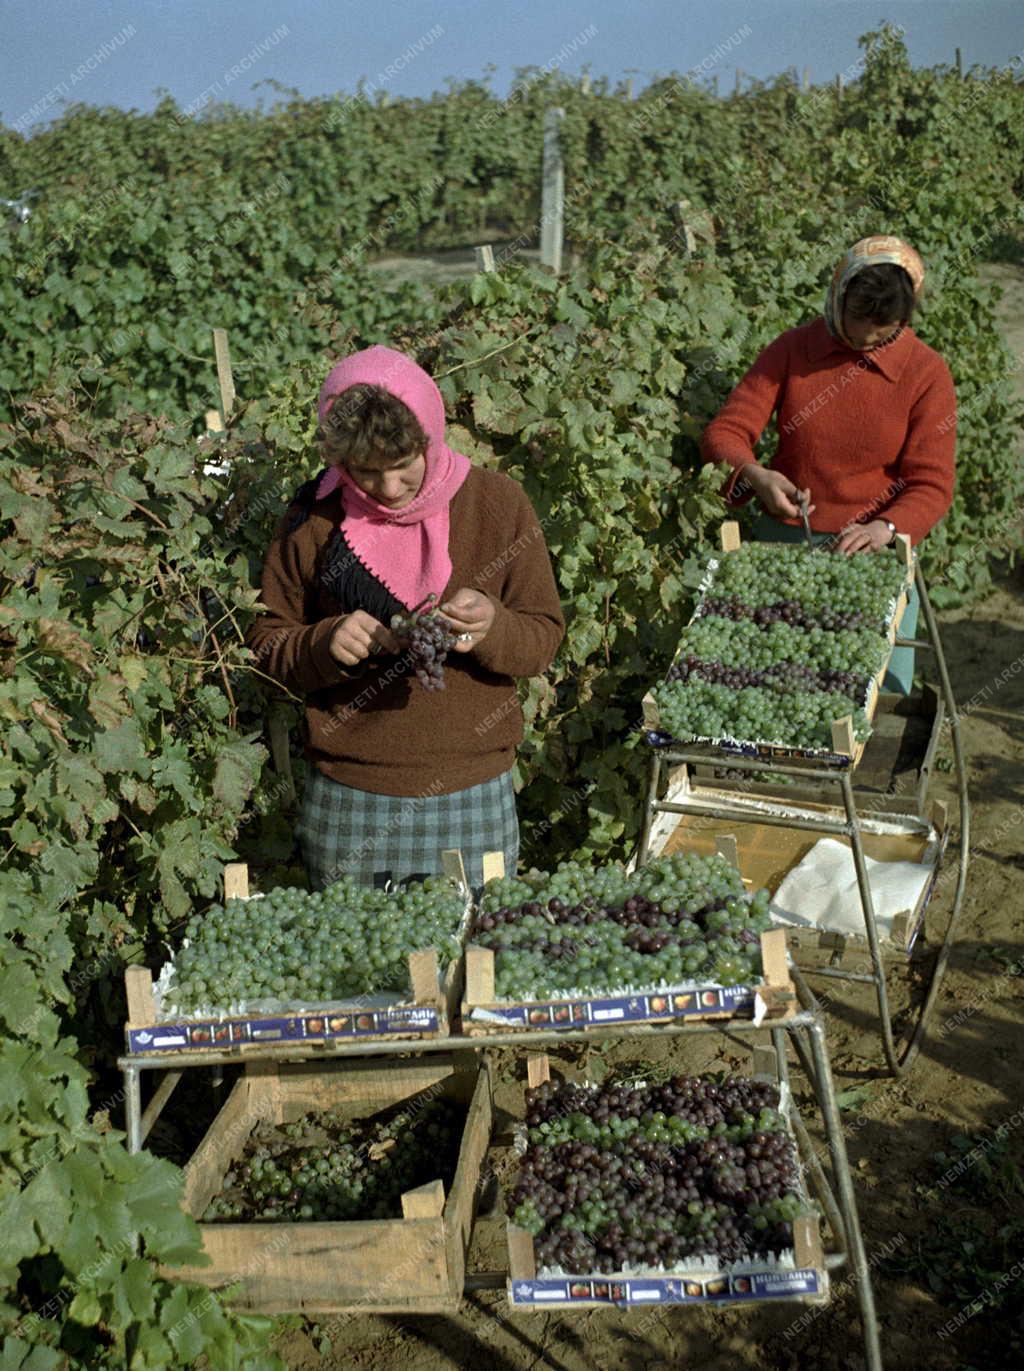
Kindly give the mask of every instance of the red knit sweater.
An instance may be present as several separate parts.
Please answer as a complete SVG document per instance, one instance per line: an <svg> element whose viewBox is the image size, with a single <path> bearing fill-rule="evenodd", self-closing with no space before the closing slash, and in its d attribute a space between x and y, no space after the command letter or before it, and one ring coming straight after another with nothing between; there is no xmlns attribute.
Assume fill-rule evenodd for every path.
<svg viewBox="0 0 1024 1371"><path fill-rule="evenodd" d="M753 448L771 416L775 413L780 441L771 465L801 489L809 487L815 510L810 520L814 531L837 532L850 522L885 517L917 544L948 510L953 496L956 403L952 377L943 359L906 327L893 342L869 352L857 352L831 337L822 318L783 333L762 352L704 432L701 450L705 461L726 463L734 469L724 493L734 502L750 494L737 472L755 459Z"/></svg>

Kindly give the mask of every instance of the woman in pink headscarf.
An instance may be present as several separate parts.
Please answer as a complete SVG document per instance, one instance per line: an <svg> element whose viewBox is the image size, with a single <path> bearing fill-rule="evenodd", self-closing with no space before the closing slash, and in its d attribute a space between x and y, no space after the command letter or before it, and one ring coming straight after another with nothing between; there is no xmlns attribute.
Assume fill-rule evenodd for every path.
<svg viewBox="0 0 1024 1371"><path fill-rule="evenodd" d="M377 345L344 359L331 370L320 391L318 434L326 469L297 493L268 550L261 585L267 613L255 623L247 639L266 673L306 698L308 775L298 831L310 884L316 890L349 873L372 885L439 872L442 849L461 848L472 885L482 884L482 852L503 849L510 875L518 858L518 830L510 771L523 726L515 679L545 672L565 631L558 595L540 525L522 488L502 473L477 468L445 444L445 409L436 384L410 357ZM392 617L415 609L433 594L457 641L446 661L444 690L427 690L414 676L403 643L390 629Z"/></svg>

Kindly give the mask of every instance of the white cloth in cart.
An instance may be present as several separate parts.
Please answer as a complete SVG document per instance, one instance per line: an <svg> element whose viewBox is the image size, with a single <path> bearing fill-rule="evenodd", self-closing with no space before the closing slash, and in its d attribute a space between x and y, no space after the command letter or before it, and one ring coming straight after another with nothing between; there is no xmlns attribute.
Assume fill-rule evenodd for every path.
<svg viewBox="0 0 1024 1371"><path fill-rule="evenodd" d="M798 865L789 872L778 889L770 908L773 922L785 926L814 928L855 936L865 936L865 923L852 853L848 847L834 839L825 838L818 841ZM881 936L890 937L894 916L904 911L912 914L934 870L929 864L906 861L881 861L865 856L877 928Z"/></svg>

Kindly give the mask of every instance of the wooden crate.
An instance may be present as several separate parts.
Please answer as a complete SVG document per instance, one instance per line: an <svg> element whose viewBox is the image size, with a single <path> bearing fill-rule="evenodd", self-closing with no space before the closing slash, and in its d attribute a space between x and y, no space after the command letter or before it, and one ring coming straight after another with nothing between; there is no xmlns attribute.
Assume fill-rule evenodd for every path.
<svg viewBox="0 0 1024 1371"><path fill-rule="evenodd" d="M705 750L709 757L747 756L784 761L803 760L854 769L862 759L868 740L855 740L852 716L845 716L832 724L832 750L791 747L753 741L736 742L721 740L712 742L698 741L684 744L689 751ZM897 545L906 565L906 577L886 633L889 650L869 689L866 710L868 724L872 722L877 708L878 698L913 585L913 555L909 539L904 535L897 535ZM661 733L660 711L652 691L647 691L642 700L644 729L654 733ZM739 524L729 520L721 526L720 536L723 552L738 550L741 543ZM696 620L696 609L687 626Z"/></svg>
<svg viewBox="0 0 1024 1371"><path fill-rule="evenodd" d="M538 1276L532 1234L510 1222L507 1227L509 1260L508 1297L516 1309L549 1311L553 1307L578 1309L649 1306L653 1304L735 1304L778 1299L823 1305L829 1298L829 1281L823 1252L819 1219L809 1215L794 1221L794 1270L781 1270L766 1262L763 1268L737 1272L712 1268L669 1274L638 1275L593 1273L571 1276ZM752 1068L755 1075L777 1079L775 1051L769 1047L755 1047ZM533 1087L550 1078L549 1060L545 1054L536 1054L528 1060L528 1083Z"/></svg>
<svg viewBox="0 0 1024 1371"><path fill-rule="evenodd" d="M288 1123L310 1110L344 1107L356 1118L388 1108L425 1091L444 1093L468 1108L454 1182L447 1196L439 1179L402 1196L402 1219L338 1222L212 1222L199 1224L210 1265L167 1269L165 1276L221 1288L238 1283L239 1289L228 1301L235 1307L269 1313L304 1311L311 1313L439 1313L456 1311L463 1293L466 1254L473 1220L475 1194L491 1131L492 1105L489 1069L464 1053L458 1057L435 1055L421 1062L300 1064L250 1062L185 1171L184 1207L198 1221L240 1153L254 1125L263 1120Z"/></svg>
<svg viewBox="0 0 1024 1371"><path fill-rule="evenodd" d="M736 853L736 863L746 884L755 889L767 888L773 895L787 875L824 836L850 847L848 836L758 822L757 810L751 806L748 814L718 820L695 810L682 815L664 814L665 828L657 835L652 828L652 856L686 852L706 856L721 850L724 842L731 842ZM862 832L862 846L867 857L879 861L906 861L926 866L931 874L913 909L908 909L895 917L891 937L882 944L909 954L922 924L949 836L948 809L942 802L934 801L928 815L937 837L930 839L924 832L886 833ZM790 951L820 946L841 952L843 935L786 926ZM845 810L821 803L801 803L798 810L820 815L831 822L845 821ZM699 796L710 803L742 804L732 793L715 791L711 785L700 785Z"/></svg>
<svg viewBox="0 0 1024 1371"><path fill-rule="evenodd" d="M458 1010L462 990L463 964L461 957L450 962L441 978L435 948L412 951L408 956L412 1000L386 1008L372 1007L365 998L355 998L329 1008L312 1008L301 1012L245 1013L202 1018L186 1017L159 1020L153 992L153 974L147 967L129 966L124 974L129 1017L125 1031L127 1050L132 1054L201 1051L226 1051L243 1055L259 1055L261 1049L287 1042L316 1048L351 1039L377 1038L384 1041L448 1036ZM225 868L224 899L249 898L248 870L245 864L230 864ZM454 879L464 875L460 854L452 853L446 867Z"/></svg>
<svg viewBox="0 0 1024 1371"><path fill-rule="evenodd" d="M710 985L699 989L655 990L641 993L623 991L526 1002L498 1001L494 999L494 951L469 944L466 951L466 993L462 1007L461 1029L465 1036L479 1037L512 1031L523 1032L605 1027L615 1023L644 1023L654 1025L685 1019L691 1020L749 1018L757 1011L757 1001L761 1000L764 1013L776 1019L794 1011L795 997L788 970L785 928L762 932L761 945L764 980L755 985L722 987ZM502 1021L472 1021L474 1009L501 1017Z"/></svg>

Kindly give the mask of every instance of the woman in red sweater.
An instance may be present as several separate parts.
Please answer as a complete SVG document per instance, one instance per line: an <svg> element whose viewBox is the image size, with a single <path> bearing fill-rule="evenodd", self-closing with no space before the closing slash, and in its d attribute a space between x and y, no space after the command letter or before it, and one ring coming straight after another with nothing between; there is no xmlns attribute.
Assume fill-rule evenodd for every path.
<svg viewBox="0 0 1024 1371"><path fill-rule="evenodd" d="M898 238L880 234L857 242L832 274L823 317L783 333L761 353L702 435L703 459L732 467L724 494L736 504L754 495L763 509L754 530L761 540L796 541L802 537L800 503L806 501L815 538L845 555L869 553L888 546L899 531L917 545L948 510L953 497L956 403L952 377L943 359L915 335L909 323L922 288L925 268L914 249ZM913 651L896 649L884 688L910 692L913 669ZM778 428L778 450L767 467L758 463L753 449L773 414ZM903 633L912 637L917 622L916 594L903 621Z"/></svg>
<svg viewBox="0 0 1024 1371"><path fill-rule="evenodd" d="M310 886L319 890L347 873L371 885L439 872L442 849L461 848L472 886L482 885L482 854L502 849L509 875L516 871L518 832L511 771L524 726L515 681L547 670L565 630L559 598L541 528L524 490L503 473L477 468L446 445L443 400L433 380L408 356L379 345L352 355L333 368L320 390L320 438L327 467L296 494L266 555L261 596L268 612L253 624L247 639L266 673L306 699L308 770L298 831ZM393 615L411 610L433 593L457 640L444 668L444 689L425 689L389 625Z"/></svg>

